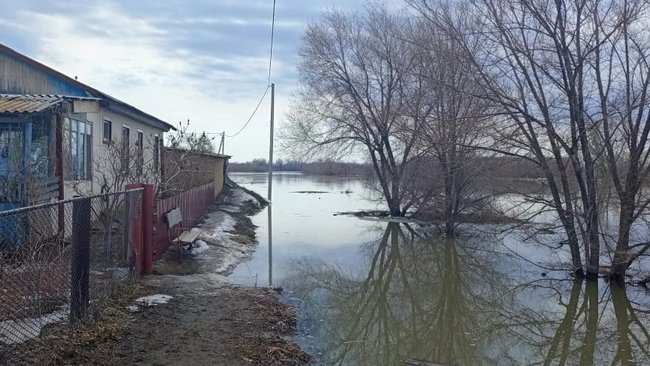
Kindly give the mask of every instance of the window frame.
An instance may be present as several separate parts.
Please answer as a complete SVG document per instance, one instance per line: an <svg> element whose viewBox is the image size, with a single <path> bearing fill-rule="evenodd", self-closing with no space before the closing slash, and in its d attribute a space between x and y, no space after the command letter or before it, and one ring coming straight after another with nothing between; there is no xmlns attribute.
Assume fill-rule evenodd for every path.
<svg viewBox="0 0 650 366"><path fill-rule="evenodd" d="M137 131L136 129L136 139L135 144L137 148L137 167L136 165L137 171L137 173L140 177L143 173L144 169L144 135L143 131L138 129Z"/></svg>
<svg viewBox="0 0 650 366"><path fill-rule="evenodd" d="M128 125L122 124L121 133L121 149L122 153L121 160L121 166L122 170L128 174L130 169L129 170L130 160L130 143L131 145L130 137L131 127Z"/></svg>
<svg viewBox="0 0 650 366"><path fill-rule="evenodd" d="M102 135L103 143L108 144L112 143L113 137L112 121L109 119L104 118L102 128ZM106 136L106 126L108 126L108 139Z"/></svg>
<svg viewBox="0 0 650 366"><path fill-rule="evenodd" d="M64 136L63 144L69 155L63 158L67 165L64 171L64 180L85 181L92 180L92 162L93 148L92 150L93 138L93 123L85 119L74 116L65 116L63 136Z"/></svg>
<svg viewBox="0 0 650 366"><path fill-rule="evenodd" d="M154 175L155 174L159 174L160 170L160 145L161 139L159 135L158 134L154 134L153 145L153 163L152 161Z"/></svg>

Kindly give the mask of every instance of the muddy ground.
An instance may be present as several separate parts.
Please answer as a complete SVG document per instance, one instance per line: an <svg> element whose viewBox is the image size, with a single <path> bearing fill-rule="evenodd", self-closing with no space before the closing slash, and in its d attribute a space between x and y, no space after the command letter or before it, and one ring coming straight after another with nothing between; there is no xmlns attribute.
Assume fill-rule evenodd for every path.
<svg viewBox="0 0 650 366"><path fill-rule="evenodd" d="M236 264L252 253L256 245L254 227L248 216L258 212L264 203L237 188L230 188L220 203L214 206L201 225L207 233L199 238L207 244L201 254L184 254L182 263L177 263L178 251L170 250L166 257L156 263L155 274L128 286L91 321L84 326L59 337L53 327L39 340L25 345L32 353L41 356L34 364L69 365L306 365L310 357L297 347L291 338L296 332L296 310L278 301L278 292L272 289L239 287L228 284L226 277ZM138 305L135 311L135 298L153 294L170 295L171 299L166 303L150 306Z"/></svg>

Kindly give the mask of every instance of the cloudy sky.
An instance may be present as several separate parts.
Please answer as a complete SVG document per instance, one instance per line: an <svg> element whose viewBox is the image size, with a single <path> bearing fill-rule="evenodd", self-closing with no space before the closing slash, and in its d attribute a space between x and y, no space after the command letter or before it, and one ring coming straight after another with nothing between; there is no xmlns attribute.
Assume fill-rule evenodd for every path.
<svg viewBox="0 0 650 366"><path fill-rule="evenodd" d="M266 88L273 0L143 0L63 1L29 0L24 1L0 0L0 42L20 52L81 81L173 124L189 119L192 130L214 133L234 134L247 119ZM276 84L276 120L282 124L292 90L296 87L297 48L306 24L315 20L327 9L362 9L365 0L277 0L275 38L272 79ZM269 100L267 98L247 129L237 136L226 140L226 153L232 155L235 162L268 156Z"/></svg>

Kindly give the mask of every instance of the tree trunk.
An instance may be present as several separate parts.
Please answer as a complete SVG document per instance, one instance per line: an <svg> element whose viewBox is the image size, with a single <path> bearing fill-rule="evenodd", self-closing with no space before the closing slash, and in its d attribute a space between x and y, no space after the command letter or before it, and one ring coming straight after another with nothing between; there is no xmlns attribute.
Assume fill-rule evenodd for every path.
<svg viewBox="0 0 650 366"><path fill-rule="evenodd" d="M391 216L405 216L401 209L401 203L400 190L399 179L393 176L390 183L391 187L391 202L389 203L389 207Z"/></svg>
<svg viewBox="0 0 650 366"><path fill-rule="evenodd" d="M619 233L616 247L612 262L610 278L618 282L623 282L625 277L626 272L629 265L629 243L633 212L633 201L631 201L629 195L624 195L621 200L620 204L619 223Z"/></svg>

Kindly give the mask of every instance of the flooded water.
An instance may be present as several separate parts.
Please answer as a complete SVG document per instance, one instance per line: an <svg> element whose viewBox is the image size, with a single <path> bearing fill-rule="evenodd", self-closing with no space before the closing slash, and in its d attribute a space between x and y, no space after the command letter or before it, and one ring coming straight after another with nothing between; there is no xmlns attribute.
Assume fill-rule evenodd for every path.
<svg viewBox="0 0 650 366"><path fill-rule="evenodd" d="M276 173L273 179L273 205L252 219L258 226L259 249L250 261L239 266L231 277L232 281L252 285L281 286L300 310L301 345L314 355L314 364L333 365L403 365L410 359L445 365L518 365L522 364L569 365L650 365L650 295L644 288L611 286L604 281L586 283L545 267L564 255L536 245L522 243L517 232L501 233L498 227L480 226L464 228L458 238L446 239L430 235L429 230L410 224L363 220L348 216L333 216L335 212L378 208L368 197L374 196L358 180ZM267 193L267 176L263 174L230 174L235 181L263 195Z"/></svg>

